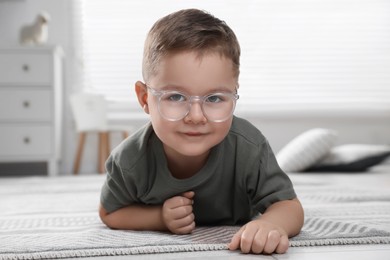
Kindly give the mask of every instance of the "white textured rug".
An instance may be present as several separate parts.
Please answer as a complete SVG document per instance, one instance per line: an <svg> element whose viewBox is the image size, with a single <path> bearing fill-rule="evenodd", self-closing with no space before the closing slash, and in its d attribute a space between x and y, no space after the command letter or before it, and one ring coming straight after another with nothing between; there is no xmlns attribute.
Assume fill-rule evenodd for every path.
<svg viewBox="0 0 390 260"><path fill-rule="evenodd" d="M97 214L97 207L99 200L99 192L105 176L88 176L49 178L39 177L15 179L0 179L0 259L45 259L78 257L119 255L173 252L217 250L226 250L228 242L239 227L198 227L192 235L175 235L158 232L145 232L110 230L101 223ZM304 177L295 182L295 187L305 209L306 220L301 234L291 240L291 246L345 245L350 244L371 244L390 243L390 190L386 191L373 188L365 188L338 183L305 181Z"/></svg>

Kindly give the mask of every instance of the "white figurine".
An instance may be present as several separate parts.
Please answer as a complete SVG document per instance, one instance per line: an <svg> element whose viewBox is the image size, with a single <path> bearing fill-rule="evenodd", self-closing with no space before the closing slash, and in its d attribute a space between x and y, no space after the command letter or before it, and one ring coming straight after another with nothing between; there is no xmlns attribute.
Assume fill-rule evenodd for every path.
<svg viewBox="0 0 390 260"><path fill-rule="evenodd" d="M41 45L47 42L48 36L48 23L50 19L50 15L47 12L43 11L38 14L34 23L30 25L26 25L21 28L20 35L20 43L23 45Z"/></svg>

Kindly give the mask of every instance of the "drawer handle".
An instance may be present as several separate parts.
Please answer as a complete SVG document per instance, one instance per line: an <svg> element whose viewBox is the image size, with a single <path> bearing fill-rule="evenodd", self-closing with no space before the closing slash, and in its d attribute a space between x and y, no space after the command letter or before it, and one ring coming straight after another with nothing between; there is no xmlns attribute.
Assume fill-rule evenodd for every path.
<svg viewBox="0 0 390 260"><path fill-rule="evenodd" d="M28 101L24 101L23 103L23 107L28 108L30 107L30 102Z"/></svg>
<svg viewBox="0 0 390 260"><path fill-rule="evenodd" d="M29 144L30 142L30 138L28 137L24 137L23 141L25 144Z"/></svg>
<svg viewBox="0 0 390 260"><path fill-rule="evenodd" d="M23 70L23 71L28 72L30 68L29 69L29 65L25 64L22 66Z"/></svg>

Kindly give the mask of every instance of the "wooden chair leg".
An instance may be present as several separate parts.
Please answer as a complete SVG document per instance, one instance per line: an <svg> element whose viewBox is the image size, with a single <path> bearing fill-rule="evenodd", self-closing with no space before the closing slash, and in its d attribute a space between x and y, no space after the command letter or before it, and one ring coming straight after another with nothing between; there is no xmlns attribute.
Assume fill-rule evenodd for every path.
<svg viewBox="0 0 390 260"><path fill-rule="evenodd" d="M108 135L109 135L108 132L99 132L99 142L98 161L98 172L101 173L105 173L105 162L108 157L107 152L109 150Z"/></svg>
<svg viewBox="0 0 390 260"><path fill-rule="evenodd" d="M110 155L111 148L109 147L111 147L110 138L110 134L108 131L106 134L106 144L105 157L105 161L107 160Z"/></svg>
<svg viewBox="0 0 390 260"><path fill-rule="evenodd" d="M79 173L80 164L82 156L84 146L86 135L86 133L85 132L81 132L79 135L78 145L75 159L73 169L73 174L76 175Z"/></svg>
<svg viewBox="0 0 390 260"><path fill-rule="evenodd" d="M123 137L123 139L126 139L129 135L127 131L123 131L122 133Z"/></svg>

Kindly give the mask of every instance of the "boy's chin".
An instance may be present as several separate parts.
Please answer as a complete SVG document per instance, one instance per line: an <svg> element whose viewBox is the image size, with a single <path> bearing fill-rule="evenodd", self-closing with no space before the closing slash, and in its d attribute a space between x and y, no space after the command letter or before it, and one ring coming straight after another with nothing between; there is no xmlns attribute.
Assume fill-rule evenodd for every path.
<svg viewBox="0 0 390 260"><path fill-rule="evenodd" d="M208 146L204 147L196 147L199 145L189 145L185 147L178 147L174 148L172 147L175 151L180 157L189 157L187 158L199 157L203 156L208 155L211 149L212 148Z"/></svg>
<svg viewBox="0 0 390 260"><path fill-rule="evenodd" d="M209 153L211 148L207 148L209 149L189 149L178 151L176 151L182 155L180 156L187 157L198 157L203 156Z"/></svg>

